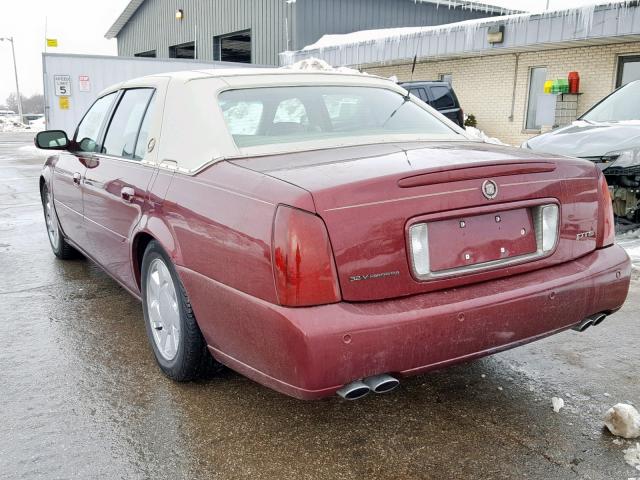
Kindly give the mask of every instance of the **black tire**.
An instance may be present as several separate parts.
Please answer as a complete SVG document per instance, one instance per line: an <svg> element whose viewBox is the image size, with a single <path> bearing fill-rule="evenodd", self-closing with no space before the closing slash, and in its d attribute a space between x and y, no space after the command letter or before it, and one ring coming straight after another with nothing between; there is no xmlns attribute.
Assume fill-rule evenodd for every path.
<svg viewBox="0 0 640 480"><path fill-rule="evenodd" d="M155 358L162 371L171 379L182 382L196 379L210 367L214 362L207 348L206 343L197 324L195 316L186 292L169 257L157 241L151 241L146 248L143 258L141 272L141 290L145 325L149 341L154 353ZM168 359L161 353L154 337L153 327L150 318L148 296L149 271L152 263L157 260L162 261L169 271L175 290L180 322L180 333L175 357Z"/></svg>
<svg viewBox="0 0 640 480"><path fill-rule="evenodd" d="M59 224L53 203L53 200L49 193L47 185L43 185L41 191L41 199L43 207L43 211L45 220L45 225L47 229L47 235L52 250L56 257L65 260L78 258L80 256L78 251L67 242L59 226ZM55 235L51 232L55 230Z"/></svg>

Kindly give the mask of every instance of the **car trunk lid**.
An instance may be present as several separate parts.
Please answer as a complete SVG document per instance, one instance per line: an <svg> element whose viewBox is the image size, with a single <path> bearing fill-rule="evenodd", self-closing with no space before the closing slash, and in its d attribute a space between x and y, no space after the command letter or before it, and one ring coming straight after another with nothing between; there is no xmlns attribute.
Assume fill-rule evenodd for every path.
<svg viewBox="0 0 640 480"><path fill-rule="evenodd" d="M318 214L325 221L334 253L343 299L350 301L376 300L454 287L518 273L573 259L595 249L595 238L585 235L577 241L579 233L597 231L597 184L593 165L583 161L535 154L529 151L472 142L450 142L395 145L387 144L345 148L236 160L234 164L257 170L305 189L311 193ZM561 225L558 243L553 252L541 254L537 228L541 206L554 204L559 208ZM410 227L428 224L428 243L429 275L419 275L415 262L421 260L411 252Z"/></svg>

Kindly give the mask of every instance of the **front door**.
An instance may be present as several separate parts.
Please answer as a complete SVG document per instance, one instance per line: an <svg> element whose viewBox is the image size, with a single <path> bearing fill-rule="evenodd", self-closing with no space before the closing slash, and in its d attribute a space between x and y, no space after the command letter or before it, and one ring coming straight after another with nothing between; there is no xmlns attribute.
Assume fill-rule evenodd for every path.
<svg viewBox="0 0 640 480"><path fill-rule="evenodd" d="M142 162L147 151L149 126L155 103L155 88L131 88L121 92L105 133L104 138L92 162L87 165L84 181L84 206L85 226L89 241L87 252L100 264L116 278L133 290L137 288L131 267L130 250L130 241L132 232L140 220L147 198L148 186L156 168L151 162Z"/></svg>
<svg viewBox="0 0 640 480"><path fill-rule="evenodd" d="M83 210L83 194L81 186L88 164L91 160L103 125L111 105L115 99L116 94L111 94L98 99L87 112L78 126L74 139L73 148L68 152L61 152L54 166L53 183L52 189L57 217L65 236L84 250L87 245L87 239L84 227Z"/></svg>

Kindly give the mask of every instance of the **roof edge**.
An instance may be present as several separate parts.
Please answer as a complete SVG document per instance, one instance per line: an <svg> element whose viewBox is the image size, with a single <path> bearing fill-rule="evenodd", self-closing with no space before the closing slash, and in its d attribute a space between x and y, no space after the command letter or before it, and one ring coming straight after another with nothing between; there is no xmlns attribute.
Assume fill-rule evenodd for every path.
<svg viewBox="0 0 640 480"><path fill-rule="evenodd" d="M130 0L130 1L115 21L111 26L104 36L105 38L110 40L116 37L142 4L145 0Z"/></svg>

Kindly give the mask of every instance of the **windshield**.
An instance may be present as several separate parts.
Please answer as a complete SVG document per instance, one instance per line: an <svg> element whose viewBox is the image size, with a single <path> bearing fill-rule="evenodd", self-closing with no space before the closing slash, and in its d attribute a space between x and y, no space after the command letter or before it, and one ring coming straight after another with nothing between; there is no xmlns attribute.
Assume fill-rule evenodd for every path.
<svg viewBox="0 0 640 480"><path fill-rule="evenodd" d="M461 135L424 109L397 92L383 88L348 86L299 86L295 87L268 87L224 91L220 94L219 101L228 129L239 148L282 143L302 142L315 140L378 136L383 137L393 134L413 134L440 139L459 139Z"/></svg>
<svg viewBox="0 0 640 480"><path fill-rule="evenodd" d="M616 122L623 121L640 120L640 81L636 81L628 84L614 92L580 118L583 120L597 122Z"/></svg>

